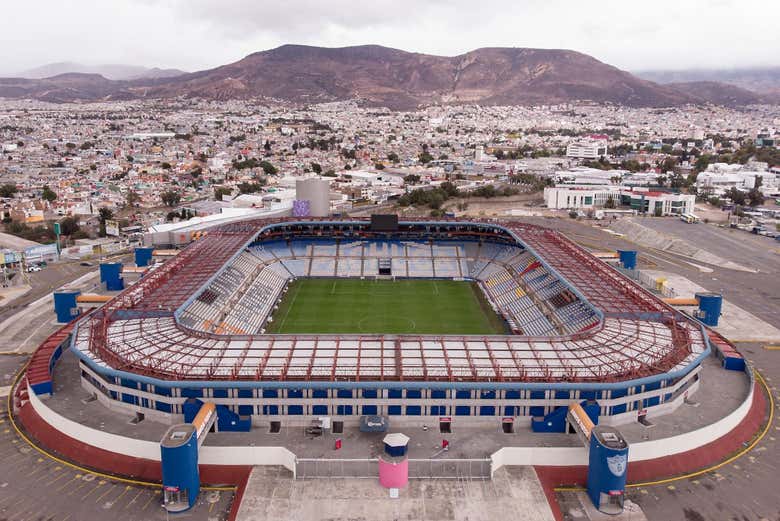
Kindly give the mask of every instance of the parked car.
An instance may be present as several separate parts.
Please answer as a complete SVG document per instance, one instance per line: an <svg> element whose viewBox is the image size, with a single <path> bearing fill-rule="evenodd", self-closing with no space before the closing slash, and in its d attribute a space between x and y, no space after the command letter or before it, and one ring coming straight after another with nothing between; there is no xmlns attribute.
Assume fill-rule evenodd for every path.
<svg viewBox="0 0 780 521"><path fill-rule="evenodd" d="M40 266L36 265L31 265L33 266L28 266L26 271L29 273L42 271L42 269Z"/></svg>
<svg viewBox="0 0 780 521"><path fill-rule="evenodd" d="M85 262L81 262L80 265L83 266L89 267L93 265L92 263L84 261Z"/></svg>

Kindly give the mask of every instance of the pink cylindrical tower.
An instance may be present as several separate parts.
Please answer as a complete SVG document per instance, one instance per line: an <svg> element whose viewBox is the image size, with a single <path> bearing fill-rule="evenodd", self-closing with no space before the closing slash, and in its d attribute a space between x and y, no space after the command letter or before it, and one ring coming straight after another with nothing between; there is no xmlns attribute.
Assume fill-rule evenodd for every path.
<svg viewBox="0 0 780 521"><path fill-rule="evenodd" d="M408 482L408 459L406 456L393 458L386 455L378 457L379 469L379 476L380 484L386 488L402 488L406 486Z"/></svg>

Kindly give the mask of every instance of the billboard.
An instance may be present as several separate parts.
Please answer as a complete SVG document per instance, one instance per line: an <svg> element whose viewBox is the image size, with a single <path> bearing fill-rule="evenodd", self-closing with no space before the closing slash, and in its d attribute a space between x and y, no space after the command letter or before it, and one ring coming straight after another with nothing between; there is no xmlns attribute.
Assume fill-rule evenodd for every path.
<svg viewBox="0 0 780 521"><path fill-rule="evenodd" d="M0 264L4 265L5 264L10 264L22 261L20 255L15 252L8 251L6 252L0 252Z"/></svg>
<svg viewBox="0 0 780 521"><path fill-rule="evenodd" d="M24 256L27 261L40 261L48 258L57 257L58 253L57 243L52 243L50 244L33 246L24 250Z"/></svg>
<svg viewBox="0 0 780 521"><path fill-rule="evenodd" d="M106 231L106 235L113 236L120 236L120 231L119 222L115 220L106 220L105 223Z"/></svg>

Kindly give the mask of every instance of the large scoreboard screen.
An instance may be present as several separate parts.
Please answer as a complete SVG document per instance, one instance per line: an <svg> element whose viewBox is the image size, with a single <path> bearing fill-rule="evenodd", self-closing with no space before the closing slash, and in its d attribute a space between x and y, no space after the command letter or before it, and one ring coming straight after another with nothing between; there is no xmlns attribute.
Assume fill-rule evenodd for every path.
<svg viewBox="0 0 780 521"><path fill-rule="evenodd" d="M373 214L371 217L371 230L377 232L393 232L398 231L399 226L398 223L398 216L395 214Z"/></svg>

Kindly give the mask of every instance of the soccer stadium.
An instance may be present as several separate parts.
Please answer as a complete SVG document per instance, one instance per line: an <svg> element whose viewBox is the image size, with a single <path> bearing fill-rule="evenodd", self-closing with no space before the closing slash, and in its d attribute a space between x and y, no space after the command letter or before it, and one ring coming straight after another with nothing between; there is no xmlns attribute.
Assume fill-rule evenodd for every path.
<svg viewBox="0 0 780 521"><path fill-rule="evenodd" d="M675 410L698 387L701 361L711 352L705 330L555 231L525 224L492 222L399 222L389 216L377 216L371 221L248 220L215 228L75 326L71 346L79 359L83 387L112 409L126 409L170 424L187 417L186 399L213 402L218 408L220 430L249 430L252 426L309 425L314 418L330 417L339 428L356 427L364 416L383 416L394 426L431 423L450 430L461 424L490 424L510 430L522 426L544 431L551 414L564 413L571 401L598 404L599 423L613 426L636 419L637 411L653 415Z"/></svg>
<svg viewBox="0 0 780 521"><path fill-rule="evenodd" d="M631 279L637 252L620 251L620 265L606 263L555 230L516 221L399 221L396 215L374 215L369 219L236 218L174 239L190 243L176 250L135 249L136 267L110 261L100 265L101 294L85 294L66 287L53 293L57 321L64 325L39 345L13 392L14 415L34 439L63 457L103 471L161 483L165 510L177 513L195 506L201 483L263 483L264 468L284 469L295 479L343 477L378 478L380 486L393 490L405 487L409 479L490 479L506 469L532 465L549 500L556 484L584 483L595 508L612 514L621 511L628 475L650 479L722 459L751 439L762 419L764 402L751 369L737 350L714 329L720 312L720 294L697 294L699 312L679 312Z"/></svg>

